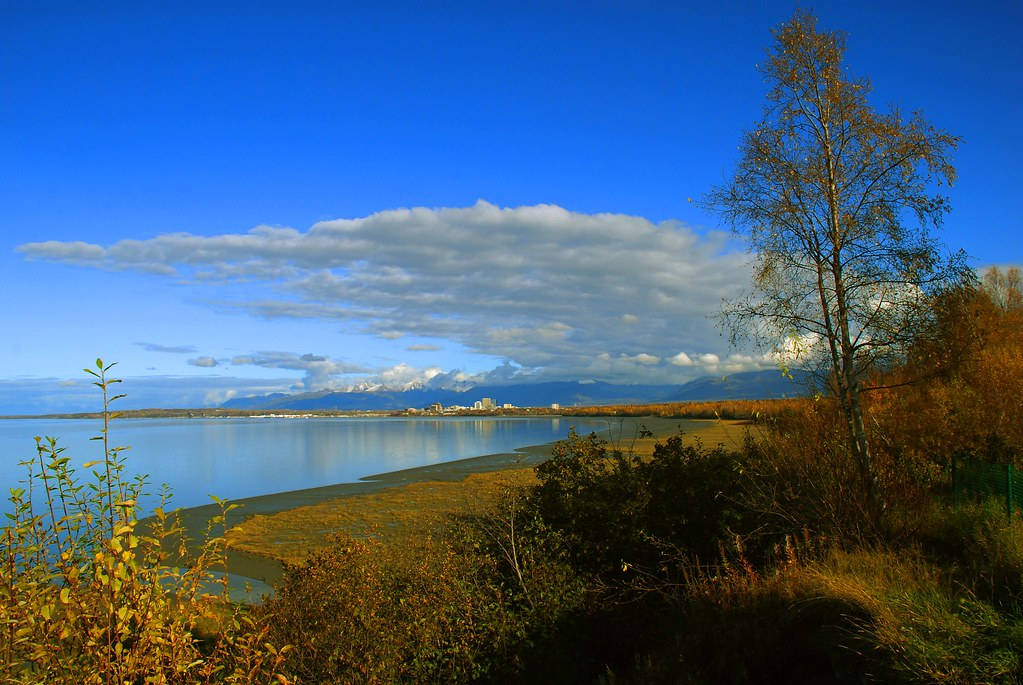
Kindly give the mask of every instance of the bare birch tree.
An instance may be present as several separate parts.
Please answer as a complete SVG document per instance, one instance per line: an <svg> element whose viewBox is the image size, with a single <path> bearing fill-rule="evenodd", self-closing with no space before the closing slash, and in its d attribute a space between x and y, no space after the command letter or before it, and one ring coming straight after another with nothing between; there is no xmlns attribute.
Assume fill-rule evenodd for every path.
<svg viewBox="0 0 1023 685"><path fill-rule="evenodd" d="M800 11L773 32L777 42L760 68L769 87L763 119L743 137L739 165L731 182L711 191L704 204L715 209L745 238L754 257L753 287L747 295L726 305L722 320L734 340L749 336L763 346L796 352L804 363L819 360L847 424L849 449L865 481L870 502L879 509L882 505L863 414L864 380L871 368L901 354L929 315L928 295L965 277L962 253L947 258L931 234L950 207L939 187L956 179L950 156L960 139L928 124L918 112L905 117L897 108L879 114L868 104L869 80L851 77L844 68L845 35L818 31L814 15Z"/></svg>

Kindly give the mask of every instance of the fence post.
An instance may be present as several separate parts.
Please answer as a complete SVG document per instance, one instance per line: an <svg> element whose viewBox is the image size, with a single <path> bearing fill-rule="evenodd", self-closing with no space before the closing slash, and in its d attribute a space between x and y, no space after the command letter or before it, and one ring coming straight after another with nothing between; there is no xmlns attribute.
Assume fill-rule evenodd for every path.
<svg viewBox="0 0 1023 685"><path fill-rule="evenodd" d="M1007 487L1006 485L1007 507L1007 512L1010 519L1012 518L1013 514L1014 497L1013 492L1013 467L1010 462L1006 467Z"/></svg>

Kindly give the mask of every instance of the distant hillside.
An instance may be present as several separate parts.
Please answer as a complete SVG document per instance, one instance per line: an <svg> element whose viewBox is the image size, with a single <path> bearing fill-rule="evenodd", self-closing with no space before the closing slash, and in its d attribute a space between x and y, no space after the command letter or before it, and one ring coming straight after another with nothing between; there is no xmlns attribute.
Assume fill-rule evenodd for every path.
<svg viewBox="0 0 1023 685"><path fill-rule="evenodd" d="M806 372L797 370L791 372L792 378L787 378L778 370L773 369L718 376L707 376L696 379L678 387L675 393L663 401L705 401L782 398L806 395L810 379Z"/></svg>
<svg viewBox="0 0 1023 685"><path fill-rule="evenodd" d="M797 396L806 393L805 375L799 374L795 380L784 378L778 370L769 370L699 378L682 385L621 385L598 382L572 381L493 386L478 386L464 391L423 388L402 391L394 390L347 392L328 391L288 395L279 394L235 398L223 404L223 408L261 410L393 410L427 407L432 404L472 406L474 402L489 396L498 406L507 403L522 407L537 406L544 407L556 402L564 407L687 401L706 401L736 399L760 399Z"/></svg>

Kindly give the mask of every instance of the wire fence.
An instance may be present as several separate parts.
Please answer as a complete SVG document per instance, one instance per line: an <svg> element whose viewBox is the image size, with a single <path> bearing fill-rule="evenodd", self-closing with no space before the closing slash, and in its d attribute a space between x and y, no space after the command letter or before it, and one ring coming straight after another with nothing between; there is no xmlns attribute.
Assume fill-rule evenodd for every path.
<svg viewBox="0 0 1023 685"><path fill-rule="evenodd" d="M1004 502L1007 515L1011 517L1014 511L1023 508L1023 473L1015 471L1011 463L999 464L979 461L972 458L953 455L951 462L953 501L954 506L972 499L978 501L988 497L997 497Z"/></svg>

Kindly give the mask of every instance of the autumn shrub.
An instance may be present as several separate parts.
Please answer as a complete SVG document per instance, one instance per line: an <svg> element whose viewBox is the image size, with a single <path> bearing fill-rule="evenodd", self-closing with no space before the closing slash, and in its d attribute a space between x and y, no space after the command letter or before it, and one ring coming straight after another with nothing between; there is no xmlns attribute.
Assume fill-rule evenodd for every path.
<svg viewBox="0 0 1023 685"><path fill-rule="evenodd" d="M117 381L107 376L110 367L97 360L96 369L87 369L103 393L102 458L83 467L98 466L91 479L81 480L55 438L36 438L36 458L26 462L27 486L11 489L9 521L0 534L0 678L5 682L30 683L142 683L249 682L273 678L286 649L277 650L265 638L266 628L226 601L226 576L221 576L223 594L214 597L205 588L217 580L210 568L223 561L222 539L212 534L229 507L225 503L194 558L187 558L180 524L165 512L166 495L150 520L140 522L138 501L146 480L125 478L123 448L110 445L110 403L118 398L107 393ZM200 626L210 637L205 643L195 636Z"/></svg>
<svg viewBox="0 0 1023 685"><path fill-rule="evenodd" d="M506 669L509 647L515 640L518 628L513 614L507 610L505 590L496 583L491 559L431 538L386 545L377 540L338 536L327 549L310 556L303 563L287 566L274 594L255 612L270 625L270 641L295 645L286 655L285 669L306 683L407 682L471 682L491 674L499 666Z"/></svg>
<svg viewBox="0 0 1023 685"><path fill-rule="evenodd" d="M466 512L454 518L449 537L463 554L482 555L492 561L488 568L493 583L502 588L505 613L513 623L513 638L502 647L503 655L486 680L494 682L589 682L603 671L609 657L608 649L599 645L599 639L620 635L628 626L606 618L609 601L603 587L575 564L564 534L547 523L537 510L526 486L508 490L503 497L490 507ZM628 641L615 637L612 645L619 646Z"/></svg>
<svg viewBox="0 0 1023 685"><path fill-rule="evenodd" d="M525 510L534 511L549 531L557 532L576 569L611 583L628 582L636 570L667 569L679 561L714 566L723 553L741 545L745 558L759 567L773 563L782 555L785 540L810 538L829 542L856 541L867 537L865 518L866 497L862 484L843 447L841 429L834 425L827 409L805 402L798 414L790 406L787 423L774 419L767 430L748 435L742 448L735 450L687 442L680 433L656 444L651 458L636 457L618 450L596 435L579 436L574 433L554 448L551 459L535 467L539 483L530 492Z"/></svg>
<svg viewBox="0 0 1023 685"><path fill-rule="evenodd" d="M494 580L502 589L506 606L516 613L527 642L542 639L547 626L557 623L563 615L576 610L584 604L586 589L585 579L574 566L564 534L547 523L529 499L529 487L510 487L492 506L466 511L452 517L448 537L456 550L469 556L481 555L492 561L487 567Z"/></svg>
<svg viewBox="0 0 1023 685"><path fill-rule="evenodd" d="M759 566L776 560L785 539L806 537L854 543L870 537L866 492L856 467L849 459L842 430L829 403L806 400L788 405L785 412L769 419L736 450L686 443L681 433L657 444L651 458L640 458L622 452L595 435L570 437L557 445L550 460L535 467L539 482L529 500L547 526L561 534L577 568L613 582L630 577L630 567L663 568L665 558L697 560L711 566L719 561L722 547L744 546L746 558Z"/></svg>
<svg viewBox="0 0 1023 685"><path fill-rule="evenodd" d="M624 453L596 435L580 436L573 432L555 447L552 458L535 469L539 483L524 494L519 512L520 549L545 548L548 562L553 558L565 561L573 573L566 573L582 591L553 604L559 610L529 624L535 648L521 660L525 683L542 676L553 682L596 682L610 673L621 674L633 671L635 656L655 648L671 635L678 616L675 605L665 601L664 589L678 585L678 572L699 556L713 563L723 543L734 536L732 528L746 525L737 498L741 473L738 456L721 449L686 445L680 435L657 445L651 458L643 458Z"/></svg>
<svg viewBox="0 0 1023 685"><path fill-rule="evenodd" d="M942 294L933 304L935 322L932 331L920 337L910 350L905 364L871 380L871 384L883 388L870 394L869 412L875 417L877 432L898 443L904 450L944 466L952 454L964 453L990 461L1011 461L1023 467L1023 383L1023 303L1019 270L1011 269L1006 275L994 268L985 275L983 282Z"/></svg>
<svg viewBox="0 0 1023 685"><path fill-rule="evenodd" d="M904 417L872 411L869 432L873 472L878 495L883 506L879 517L873 514L867 481L856 463L849 457L848 431L840 408L834 399L820 396L788 404L784 410L762 420L754 437L744 447L744 463L747 474L744 504L761 515L760 532L776 540L780 536L797 534L804 529L842 545L884 541L895 543L913 538L923 513L932 506L934 495L949 485L946 465L907 446L898 430L910 421Z"/></svg>
<svg viewBox="0 0 1023 685"><path fill-rule="evenodd" d="M539 483L531 493L531 503L547 526L561 534L577 567L611 580L628 573L628 565L658 566L666 545L678 552L707 559L717 557L719 542L735 534L733 528L740 527L744 509L740 502L741 456L719 447L706 449L698 445L686 445L680 434L656 445L652 458L639 458L610 447L606 441L593 434L583 438L573 433L554 448L551 459L535 467Z"/></svg>
<svg viewBox="0 0 1023 685"><path fill-rule="evenodd" d="M608 405L565 408L558 411L563 415L574 416L655 416L667 418L742 420L757 420L784 412L801 403L801 398L788 399L734 400L673 402L644 404Z"/></svg>

